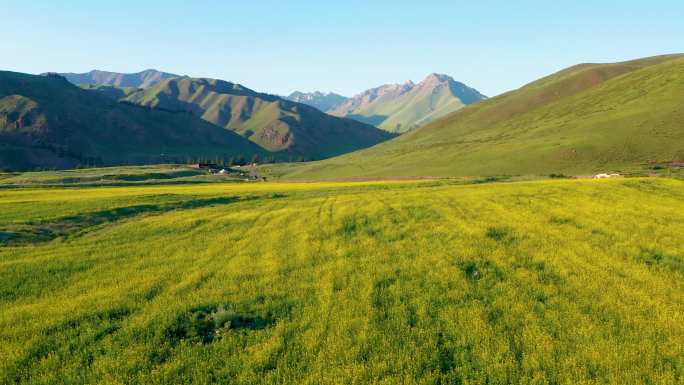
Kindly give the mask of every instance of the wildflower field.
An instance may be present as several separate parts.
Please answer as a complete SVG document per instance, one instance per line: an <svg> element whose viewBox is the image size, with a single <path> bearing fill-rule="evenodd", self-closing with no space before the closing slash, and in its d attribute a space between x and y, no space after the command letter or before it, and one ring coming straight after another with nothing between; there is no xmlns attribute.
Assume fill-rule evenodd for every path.
<svg viewBox="0 0 684 385"><path fill-rule="evenodd" d="M41 187L0 189L0 384L58 384L582 384L684 384L684 181L664 178L629 178L616 180L564 180L462 185L450 181L335 183L228 183L103 187Z"/></svg>

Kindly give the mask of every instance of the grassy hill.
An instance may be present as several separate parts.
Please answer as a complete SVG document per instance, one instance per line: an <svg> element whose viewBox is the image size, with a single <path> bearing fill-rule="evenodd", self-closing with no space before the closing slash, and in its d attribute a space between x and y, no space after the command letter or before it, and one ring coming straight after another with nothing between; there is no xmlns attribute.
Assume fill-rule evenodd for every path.
<svg viewBox="0 0 684 385"><path fill-rule="evenodd" d="M174 161L186 162L187 157L240 156L250 157L254 154L264 155L264 150L234 133L208 123L187 113L174 113L158 110L152 110L129 104L119 103L97 92L82 89L57 76L38 76L2 71L0 75L0 168L16 169L47 168L66 168L81 165L100 165L130 163L156 163Z"/></svg>
<svg viewBox="0 0 684 385"><path fill-rule="evenodd" d="M684 160L684 55L669 55L611 64L584 64L572 67L529 84L517 90L471 105L417 130L372 148L325 161L283 169L282 173L291 178L323 178L365 176L443 176L564 173L579 174L647 166L651 163Z"/></svg>
<svg viewBox="0 0 684 385"><path fill-rule="evenodd" d="M386 85L372 89L348 99L344 102L328 110L330 114L337 116L345 116L374 125L385 130L399 133L411 130L457 110L467 105L485 99L479 92L460 83L445 75L432 74L417 85L409 81L403 84Z"/></svg>
<svg viewBox="0 0 684 385"><path fill-rule="evenodd" d="M95 70L85 73L60 73L68 80L77 85L100 85L121 87L125 88L129 87L134 88L147 88L162 80L179 76L177 75L152 69L148 69L140 72L127 74L114 72Z"/></svg>
<svg viewBox="0 0 684 385"><path fill-rule="evenodd" d="M189 112L209 122L240 134L269 151L281 151L293 156L308 159L320 159L368 147L389 139L392 135L369 125L352 120L330 116L310 106L282 99L277 96L259 93L238 84L212 79L174 78L161 81L148 89L135 92L126 97L127 101L147 107L164 110Z"/></svg>
<svg viewBox="0 0 684 385"><path fill-rule="evenodd" d="M129 187L0 189L0 384L637 384L681 385L684 373L684 181L638 178L617 180L545 181L459 186L446 182L298 183L248 183Z"/></svg>

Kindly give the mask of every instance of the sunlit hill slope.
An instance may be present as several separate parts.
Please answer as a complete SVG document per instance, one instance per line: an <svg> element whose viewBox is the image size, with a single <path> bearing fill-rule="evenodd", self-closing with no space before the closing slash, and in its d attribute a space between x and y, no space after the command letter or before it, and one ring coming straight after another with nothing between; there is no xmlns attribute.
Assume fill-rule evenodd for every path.
<svg viewBox="0 0 684 385"><path fill-rule="evenodd" d="M282 171L287 178L323 178L361 176L448 176L514 174L583 173L643 166L656 162L668 162L684 160L684 55L668 55L612 64L583 64L575 66L529 84L517 90L474 104L415 131L372 148L325 161L291 167Z"/></svg>

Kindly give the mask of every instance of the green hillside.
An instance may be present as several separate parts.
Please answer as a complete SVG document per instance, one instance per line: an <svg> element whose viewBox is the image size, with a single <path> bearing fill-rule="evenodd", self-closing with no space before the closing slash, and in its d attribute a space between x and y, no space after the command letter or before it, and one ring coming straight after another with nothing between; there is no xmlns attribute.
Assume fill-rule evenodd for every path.
<svg viewBox="0 0 684 385"><path fill-rule="evenodd" d="M368 147L389 139L392 135L369 125L352 120L330 116L310 106L282 99L276 96L256 92L237 84L214 79L175 78L162 81L145 90L140 90L128 96L125 100L144 106L162 110L188 112L214 124L236 132L269 151L282 151L295 156L310 159L320 159Z"/></svg>
<svg viewBox="0 0 684 385"><path fill-rule="evenodd" d="M327 110L331 114L337 116L345 116L374 125L388 131L402 133L418 127L462 108L467 105L481 100L485 98L477 91L444 75L432 74L417 85L409 81L403 84L386 85L372 89L348 99L347 101Z"/></svg>
<svg viewBox="0 0 684 385"><path fill-rule="evenodd" d="M650 163L680 161L684 158L684 55L669 55L612 64L586 64L575 66L529 84L519 89L470 106L410 133L372 148L325 161L291 167L282 171L287 178L322 178L364 176L443 176L570 173L577 174L646 166Z"/></svg>
<svg viewBox="0 0 684 385"><path fill-rule="evenodd" d="M82 165L100 165L130 163L155 163L175 161L185 162L188 157L240 156L250 157L254 154L265 154L261 149L238 135L203 121L189 114L152 110L129 104L119 103L94 91L85 90L75 86L59 76L39 76L3 71L0 75L0 168L13 169L54 168L64 168Z"/></svg>

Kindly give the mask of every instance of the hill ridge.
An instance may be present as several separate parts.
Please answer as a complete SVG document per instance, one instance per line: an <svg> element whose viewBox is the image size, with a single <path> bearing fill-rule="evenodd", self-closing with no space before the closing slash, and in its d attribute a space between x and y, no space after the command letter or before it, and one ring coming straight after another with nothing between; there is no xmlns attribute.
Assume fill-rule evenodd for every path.
<svg viewBox="0 0 684 385"><path fill-rule="evenodd" d="M59 73L59 75L64 76L67 80L76 85L94 85L92 86L102 85L122 87L143 88L148 88L162 80L174 77L181 77L178 75L161 71L154 69L146 69L142 71L134 73L124 73L99 70L95 69L85 73Z"/></svg>

